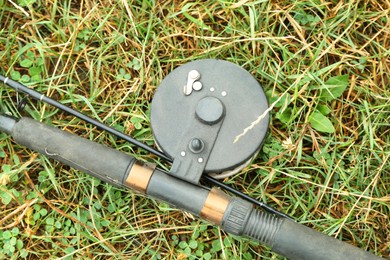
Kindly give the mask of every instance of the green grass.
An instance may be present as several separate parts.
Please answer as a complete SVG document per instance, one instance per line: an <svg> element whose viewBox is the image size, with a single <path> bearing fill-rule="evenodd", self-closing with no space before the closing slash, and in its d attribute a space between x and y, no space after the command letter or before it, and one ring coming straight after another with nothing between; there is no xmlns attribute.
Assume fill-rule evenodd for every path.
<svg viewBox="0 0 390 260"><path fill-rule="evenodd" d="M196 59L213 58L228 60L245 68L262 84L273 106L270 133L261 152L249 167L225 182L293 216L301 223L387 258L390 254L390 90L389 83L390 26L389 3L384 1L240 1L236 3L227 0L213 1L149 1L80 1L14 0L16 7L10 1L0 0L0 74L7 75L149 144L154 144L149 124L149 106L154 92L164 77L177 66ZM14 143L7 135L0 133L0 195L0 258L74 258L91 259L100 258L185 259L189 254L191 260L202 255L206 258L281 259L278 255L259 243L227 235L219 229L167 205L128 191L117 189L30 151ZM29 101L23 114L137 156L141 160L153 162L156 158L83 122L39 102ZM0 87L0 112L18 115L15 100L22 98L8 88Z"/></svg>

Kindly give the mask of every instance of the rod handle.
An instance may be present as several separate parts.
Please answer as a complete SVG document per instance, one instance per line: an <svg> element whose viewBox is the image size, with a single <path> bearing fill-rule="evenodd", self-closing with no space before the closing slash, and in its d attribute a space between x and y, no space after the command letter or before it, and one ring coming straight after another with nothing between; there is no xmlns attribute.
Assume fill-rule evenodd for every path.
<svg viewBox="0 0 390 260"><path fill-rule="evenodd" d="M297 260L305 259L310 260L314 259L319 260L344 260L381 259L373 254L353 246L347 243L322 233L286 218L281 218L270 213L253 208L253 204L238 198L233 198L226 210L222 223L222 227L228 232L237 235L245 236L259 241L271 247L273 251L287 257L288 259Z"/></svg>
<svg viewBox="0 0 390 260"><path fill-rule="evenodd" d="M74 168L87 173L104 181L120 187L123 186L132 167L135 161L133 157L109 147L104 146L78 136L45 124L39 122L29 118L24 117L12 124L7 119L8 125L13 125L12 129L8 129L16 142L42 154L50 158L54 159ZM2 116L0 116L0 124Z"/></svg>

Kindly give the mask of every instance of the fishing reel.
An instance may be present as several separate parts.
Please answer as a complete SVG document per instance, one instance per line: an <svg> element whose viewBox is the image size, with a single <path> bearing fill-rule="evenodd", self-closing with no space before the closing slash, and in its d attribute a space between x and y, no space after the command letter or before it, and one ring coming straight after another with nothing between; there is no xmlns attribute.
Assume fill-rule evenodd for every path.
<svg viewBox="0 0 390 260"><path fill-rule="evenodd" d="M269 116L266 111L268 107L266 96L261 86L251 74L242 68L230 62L212 59L205 59L187 63L175 69L163 80L158 88L152 101L151 112L151 126L158 148L174 161L170 173L176 177L197 185L203 173L208 174L216 178L224 178L237 173L249 163L259 150L266 136L269 123ZM259 117L262 117L258 124L253 124ZM250 130L242 134L245 128L250 126Z"/></svg>

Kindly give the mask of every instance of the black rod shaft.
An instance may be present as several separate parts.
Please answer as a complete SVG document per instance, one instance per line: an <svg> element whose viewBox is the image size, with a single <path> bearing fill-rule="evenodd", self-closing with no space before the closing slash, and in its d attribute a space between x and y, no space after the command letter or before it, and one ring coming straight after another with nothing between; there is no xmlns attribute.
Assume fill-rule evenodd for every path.
<svg viewBox="0 0 390 260"><path fill-rule="evenodd" d="M20 91L37 100L44 102L53 106L74 116L78 118L95 126L100 129L108 132L112 134L117 137L127 141L165 160L170 161L170 158L166 156L166 155L131 137L90 117L83 114L54 100L32 89L31 89L24 85L5 77L0 75L0 81L4 82L5 84L19 92Z"/></svg>

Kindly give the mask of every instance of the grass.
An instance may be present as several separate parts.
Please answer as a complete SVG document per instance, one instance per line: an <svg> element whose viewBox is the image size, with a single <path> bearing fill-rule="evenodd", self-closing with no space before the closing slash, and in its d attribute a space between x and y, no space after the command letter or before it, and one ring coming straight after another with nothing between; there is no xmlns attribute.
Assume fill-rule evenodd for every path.
<svg viewBox="0 0 390 260"><path fill-rule="evenodd" d="M133 136L153 146L153 139L149 125L149 106L154 92L163 78L177 66L196 59L213 58L228 60L245 68L261 83L273 107L270 133L261 152L249 167L225 182L295 217L298 221L325 233L390 259L390 90L389 86L390 4L384 1L227 1L106 1L102 4L98 1L0 0L0 74L8 75L58 100ZM1 193L0 215L0 258L26 259L47 258L111 258L135 258L202 259L281 259L279 255L259 243L228 235L219 229L167 205L128 191L117 189L17 145L6 134L0 133ZM23 114L134 155L142 160L153 162L156 158L93 127L39 102L29 101ZM22 97L1 86L0 91L0 112L18 115L16 101Z"/></svg>

